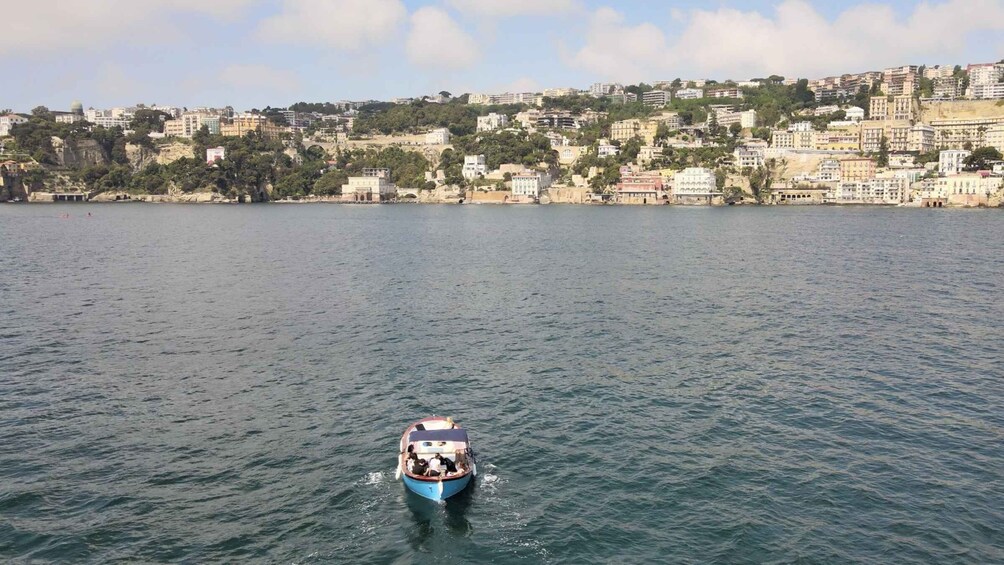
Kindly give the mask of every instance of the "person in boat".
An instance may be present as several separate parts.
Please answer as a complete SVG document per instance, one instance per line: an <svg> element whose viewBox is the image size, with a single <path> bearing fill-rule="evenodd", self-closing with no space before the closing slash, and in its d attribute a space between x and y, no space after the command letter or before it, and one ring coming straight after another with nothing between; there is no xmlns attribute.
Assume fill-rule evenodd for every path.
<svg viewBox="0 0 1004 565"><path fill-rule="evenodd" d="M412 467L412 473L419 476L423 476L427 474L428 468L428 464L425 459L418 458L414 463Z"/></svg>
<svg viewBox="0 0 1004 565"><path fill-rule="evenodd" d="M451 460L442 456L440 453L435 456L438 460L441 466L445 469L447 473L457 473L457 467L455 463Z"/></svg>
<svg viewBox="0 0 1004 565"><path fill-rule="evenodd" d="M426 472L426 476L435 477L440 476L442 467L438 454L434 457L430 458L428 465L428 471Z"/></svg>
<svg viewBox="0 0 1004 565"><path fill-rule="evenodd" d="M409 445L409 450L406 462L407 469L412 472L414 472L414 468L417 463L418 459L417 454L413 452Z"/></svg>

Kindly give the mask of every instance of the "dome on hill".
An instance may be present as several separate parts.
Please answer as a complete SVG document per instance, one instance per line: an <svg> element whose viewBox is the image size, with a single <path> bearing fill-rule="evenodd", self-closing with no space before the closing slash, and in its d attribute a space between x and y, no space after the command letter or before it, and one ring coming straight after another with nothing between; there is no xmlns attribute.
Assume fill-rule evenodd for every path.
<svg viewBox="0 0 1004 565"><path fill-rule="evenodd" d="M83 104L79 101L76 100L71 103L70 108L70 113L83 114Z"/></svg>

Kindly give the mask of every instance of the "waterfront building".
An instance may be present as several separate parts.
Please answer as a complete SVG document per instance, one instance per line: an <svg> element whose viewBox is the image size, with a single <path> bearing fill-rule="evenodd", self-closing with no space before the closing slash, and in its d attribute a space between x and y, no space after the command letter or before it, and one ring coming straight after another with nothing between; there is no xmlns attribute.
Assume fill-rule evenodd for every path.
<svg viewBox="0 0 1004 565"><path fill-rule="evenodd" d="M659 172L636 172L631 166L625 166L620 168L621 181L613 188L618 202L636 204L652 204L660 202L666 197L664 190L664 180Z"/></svg>
<svg viewBox="0 0 1004 565"><path fill-rule="evenodd" d="M462 176L466 179L475 179L479 177L484 177L488 173L485 155L481 154L477 155L465 155L464 164L462 170Z"/></svg>
<svg viewBox="0 0 1004 565"><path fill-rule="evenodd" d="M342 186L342 199L351 202L384 202L394 199L398 188L392 183L390 169L379 168L377 169L363 169L362 176L348 178L348 183Z"/></svg>
<svg viewBox="0 0 1004 565"><path fill-rule="evenodd" d="M964 173L951 176L938 178L935 183L937 196L941 198L950 198L956 195L987 196L995 194L1001 191L1003 178L980 173Z"/></svg>
<svg viewBox="0 0 1004 565"><path fill-rule="evenodd" d="M511 190L514 201L519 202L538 201L542 190L547 188L550 184L550 178L547 174L535 171L523 171L523 172L512 175Z"/></svg>
<svg viewBox="0 0 1004 565"><path fill-rule="evenodd" d="M884 177L853 181L842 181L830 194L828 201L835 203L891 204L899 204L907 201L909 194L909 184L906 178L898 177Z"/></svg>
<svg viewBox="0 0 1004 565"><path fill-rule="evenodd" d="M966 150L942 150L939 154L939 164L938 169L941 176L949 176L958 175L963 171L965 159L971 155L971 152Z"/></svg>
<svg viewBox="0 0 1004 565"><path fill-rule="evenodd" d="M677 202L697 202L710 204L713 198L722 194L717 191L715 172L710 169L701 167L691 167L675 173L673 180L673 195Z"/></svg>

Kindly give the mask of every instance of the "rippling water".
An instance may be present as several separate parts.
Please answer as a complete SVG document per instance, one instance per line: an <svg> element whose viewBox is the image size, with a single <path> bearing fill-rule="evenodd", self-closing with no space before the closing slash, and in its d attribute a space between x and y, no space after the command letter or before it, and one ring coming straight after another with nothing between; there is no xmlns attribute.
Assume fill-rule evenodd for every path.
<svg viewBox="0 0 1004 565"><path fill-rule="evenodd" d="M375 562L986 563L1004 561L1004 215L997 211L854 208L699 209L602 207L33 205L0 207L0 557L3 561L261 563ZM405 424L432 413L451 415L469 428L483 467L474 489L442 506L408 496L394 477L396 443Z"/></svg>

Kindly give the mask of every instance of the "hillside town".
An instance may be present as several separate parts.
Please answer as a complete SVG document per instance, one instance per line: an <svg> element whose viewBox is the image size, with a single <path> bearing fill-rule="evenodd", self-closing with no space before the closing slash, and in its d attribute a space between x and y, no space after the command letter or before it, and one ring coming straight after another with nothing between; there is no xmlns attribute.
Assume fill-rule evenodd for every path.
<svg viewBox="0 0 1004 565"><path fill-rule="evenodd" d="M540 92L437 94L386 101L301 102L285 107L237 111L233 108L186 108L156 104L97 109L75 102L64 111L38 107L26 113L4 110L0 118L0 201L351 202L577 203L663 205L787 204L862 204L928 207L1001 205L1004 186L1004 61L1000 62L963 65L904 66L816 79L793 79L776 76L739 81L673 79L630 85L597 82L586 88L547 88Z"/></svg>

